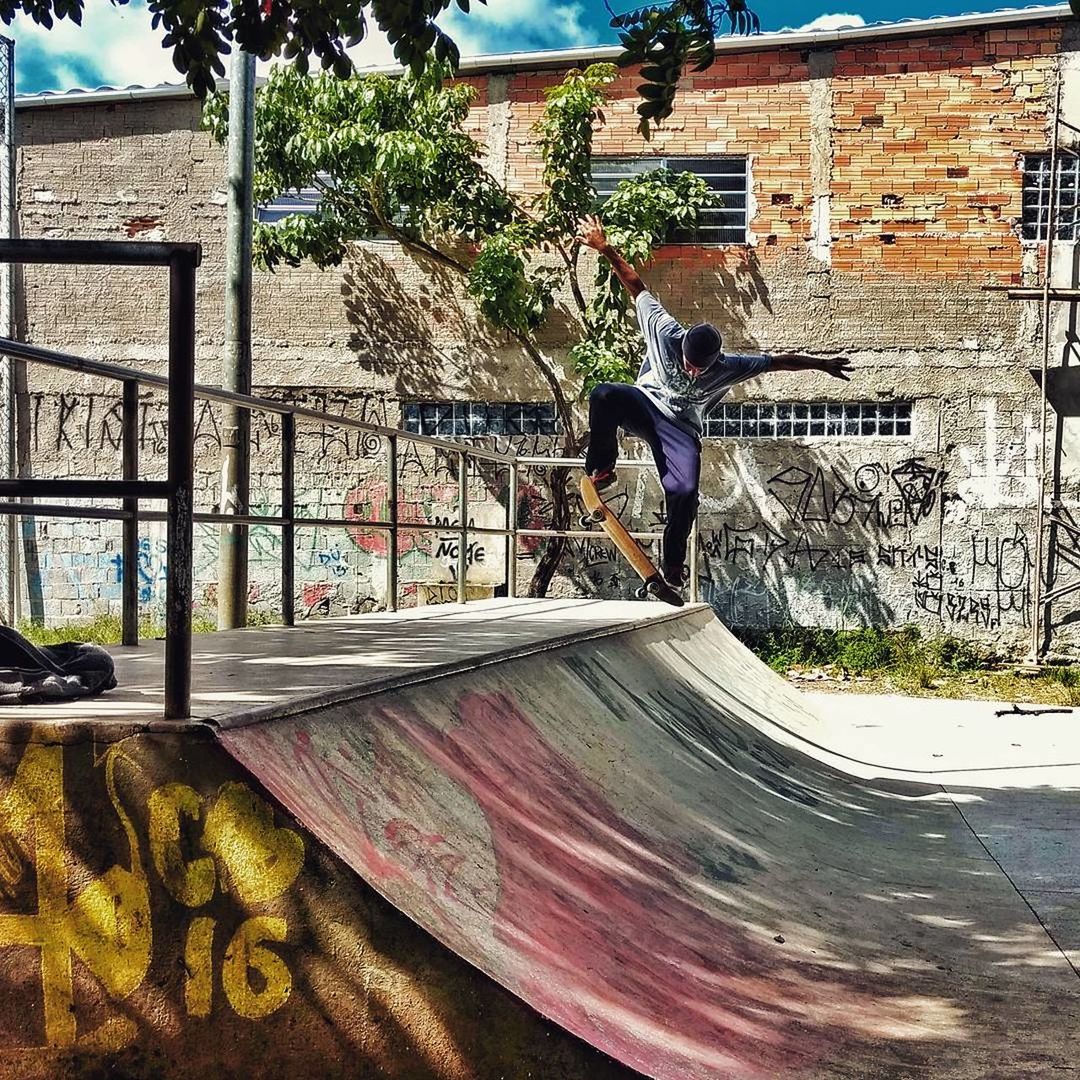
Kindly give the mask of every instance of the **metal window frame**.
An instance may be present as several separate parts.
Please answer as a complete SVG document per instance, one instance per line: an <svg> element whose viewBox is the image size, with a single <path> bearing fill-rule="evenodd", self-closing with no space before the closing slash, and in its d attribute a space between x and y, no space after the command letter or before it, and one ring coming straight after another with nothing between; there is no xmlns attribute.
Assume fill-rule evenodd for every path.
<svg viewBox="0 0 1080 1080"><path fill-rule="evenodd" d="M1080 205L1080 156L1073 154L1056 155L1055 182L1051 183L1051 165L1054 155L1049 152L1025 154L1023 158L1021 227L1021 240L1028 243L1041 243L1047 241L1051 190L1056 187L1056 218L1055 239L1070 242L1078 239L1078 209Z"/></svg>
<svg viewBox="0 0 1080 1080"><path fill-rule="evenodd" d="M600 205L610 196L621 179L655 169L666 168L673 172L690 172L707 180L711 177L741 177L742 185L737 195L744 203L741 207L724 206L705 213L720 215L722 224L700 225L692 230L674 230L666 243L685 246L715 247L747 244L749 237L750 173L748 155L602 155L593 157L591 177ZM710 162L740 165L740 170L708 172L692 166L703 162ZM626 172L605 174L602 166L616 164L634 166ZM716 233L730 233L739 232L738 238L728 235L713 238ZM710 185L713 189L724 195L724 189Z"/></svg>

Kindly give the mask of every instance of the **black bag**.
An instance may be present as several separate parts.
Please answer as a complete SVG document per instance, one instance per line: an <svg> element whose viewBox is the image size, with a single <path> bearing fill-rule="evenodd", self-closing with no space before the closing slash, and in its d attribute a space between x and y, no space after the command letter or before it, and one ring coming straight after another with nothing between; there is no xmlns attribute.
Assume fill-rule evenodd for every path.
<svg viewBox="0 0 1080 1080"><path fill-rule="evenodd" d="M115 687L114 660L105 649L96 645L71 642L39 647L31 643L15 630L0 625L0 705L34 704L52 701L66 701L99 694Z"/></svg>

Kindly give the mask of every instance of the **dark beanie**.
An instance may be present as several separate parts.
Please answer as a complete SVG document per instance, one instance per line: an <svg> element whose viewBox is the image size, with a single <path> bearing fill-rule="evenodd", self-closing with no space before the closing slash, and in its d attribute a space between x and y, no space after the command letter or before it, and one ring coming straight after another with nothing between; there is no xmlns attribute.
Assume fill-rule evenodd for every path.
<svg viewBox="0 0 1080 1080"><path fill-rule="evenodd" d="M709 368L721 355L722 342L721 335L713 325L706 323L701 323L690 328L685 334L683 340L683 356L693 366L700 369Z"/></svg>

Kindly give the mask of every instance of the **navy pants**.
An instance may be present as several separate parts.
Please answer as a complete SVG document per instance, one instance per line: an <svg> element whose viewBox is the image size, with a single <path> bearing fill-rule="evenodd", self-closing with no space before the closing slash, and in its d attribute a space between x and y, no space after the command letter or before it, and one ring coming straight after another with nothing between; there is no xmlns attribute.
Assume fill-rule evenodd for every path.
<svg viewBox="0 0 1080 1080"><path fill-rule="evenodd" d="M618 455L618 432L620 428L646 441L651 448L665 495L667 520L663 541L663 570L680 570L686 561L687 542L698 507L701 452L700 440L664 415L639 387L627 384L599 384L591 393L589 403L589 443L586 458L586 470L591 473L612 468Z"/></svg>

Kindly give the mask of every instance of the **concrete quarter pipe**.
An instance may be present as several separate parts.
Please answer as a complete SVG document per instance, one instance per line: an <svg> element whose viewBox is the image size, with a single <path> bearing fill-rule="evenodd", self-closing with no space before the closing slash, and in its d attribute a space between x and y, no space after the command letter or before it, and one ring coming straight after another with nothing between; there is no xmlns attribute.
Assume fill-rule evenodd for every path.
<svg viewBox="0 0 1080 1080"><path fill-rule="evenodd" d="M804 697L759 664L702 606L678 612L641 602L503 600L197 637L192 720L161 721L161 643L116 650L121 687L97 700L0 711L0 1079L293 1080L595 1080L797 1077L1041 1078L1076 1071L1080 873L1077 844L1080 737L1071 716L995 716L993 705Z"/></svg>
<svg viewBox="0 0 1080 1080"><path fill-rule="evenodd" d="M544 1015L629 1067L662 1080L769 1077L1042 1077L1076 1069L1075 1034L1080 1028L1075 835L1080 768L1067 764L943 772L895 767L851 753L842 730L745 651L705 608L693 608L634 628L537 651L276 716L221 719L220 742L302 826L419 926Z"/></svg>

